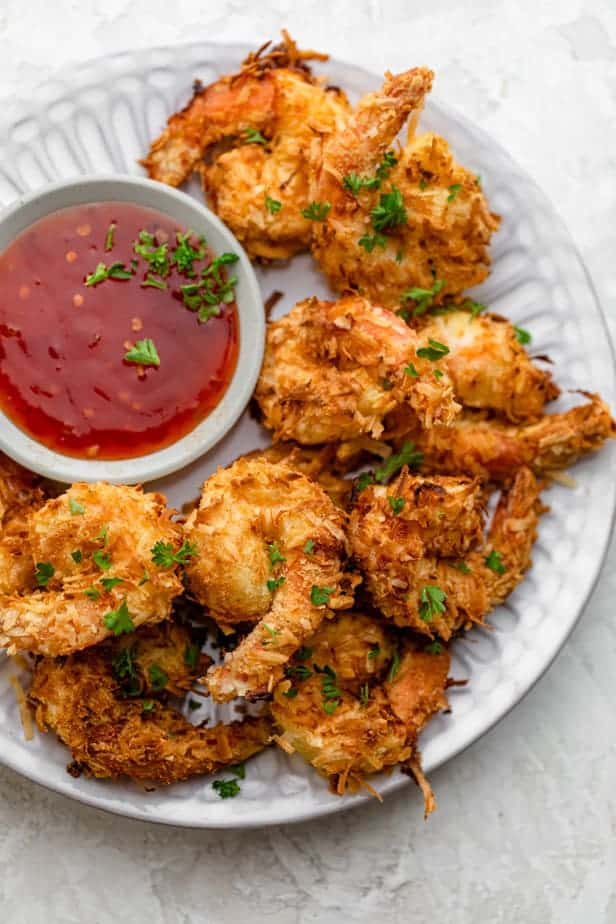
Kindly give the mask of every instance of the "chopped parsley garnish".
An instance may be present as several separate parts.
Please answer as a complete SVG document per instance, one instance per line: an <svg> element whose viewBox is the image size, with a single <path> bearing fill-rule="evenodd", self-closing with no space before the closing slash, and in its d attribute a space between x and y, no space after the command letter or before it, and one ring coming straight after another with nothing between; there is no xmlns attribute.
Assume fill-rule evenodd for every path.
<svg viewBox="0 0 616 924"><path fill-rule="evenodd" d="M377 642L370 647L367 656L369 660L373 660L379 656L381 652L380 646Z"/></svg>
<svg viewBox="0 0 616 924"><path fill-rule="evenodd" d="M149 572L145 568L144 571L143 576L139 582L138 586L142 586L146 583L149 582L150 578Z"/></svg>
<svg viewBox="0 0 616 924"><path fill-rule="evenodd" d="M415 306L412 312L414 316L419 316L424 314L431 307L434 298L442 289L446 281L437 279L431 288L412 287L404 291L400 297L402 301L411 301L415 302Z"/></svg>
<svg viewBox="0 0 616 924"><path fill-rule="evenodd" d="M403 258L403 252L402 250L398 250L396 254L395 259L397 263L401 263Z"/></svg>
<svg viewBox="0 0 616 924"><path fill-rule="evenodd" d="M485 304L476 301L471 299L467 299L462 307L470 312L472 318L476 317L484 311L486 310Z"/></svg>
<svg viewBox="0 0 616 924"><path fill-rule="evenodd" d="M123 648L111 661L112 670L115 678L121 682L123 696L128 697L132 697L139 696L142 691L142 682L137 672L134 657L135 645Z"/></svg>
<svg viewBox="0 0 616 924"><path fill-rule="evenodd" d="M444 374L442 370L438 369L434 369L434 374L435 378L440 379L442 378Z"/></svg>
<svg viewBox="0 0 616 924"><path fill-rule="evenodd" d="M310 599L313 606L322 606L328 604L330 595L334 592L335 588L324 587L320 587L316 585L313 585L310 594Z"/></svg>
<svg viewBox="0 0 616 924"><path fill-rule="evenodd" d="M377 189L380 185L380 180L378 176L372 178L359 176L357 173L352 172L344 176L343 181L343 186L346 190L351 192L356 197L363 188L370 189Z"/></svg>
<svg viewBox="0 0 616 924"><path fill-rule="evenodd" d="M111 568L112 564L110 557L105 555L102 550L95 550L92 555L93 560L98 567L103 571L107 571Z"/></svg>
<svg viewBox="0 0 616 924"><path fill-rule="evenodd" d="M441 642L435 640L425 646L425 651L430 654L437 655L443 652L443 646Z"/></svg>
<svg viewBox="0 0 616 924"><path fill-rule="evenodd" d="M522 345L527 345L531 343L532 337L530 333L526 330L517 326L514 326L514 329L517 341Z"/></svg>
<svg viewBox="0 0 616 924"><path fill-rule="evenodd" d="M153 691L161 691L167 684L169 679L167 673L156 663L149 664L148 673L151 687Z"/></svg>
<svg viewBox="0 0 616 924"><path fill-rule="evenodd" d="M369 687L367 682L360 686L359 695L359 701L362 706L364 706L368 704L370 694Z"/></svg>
<svg viewBox="0 0 616 924"><path fill-rule="evenodd" d="M303 646L296 652L295 657L299 660L304 661L312 657L313 651L311 647L307 646Z"/></svg>
<svg viewBox="0 0 616 924"><path fill-rule="evenodd" d="M373 235L365 234L358 240L358 245L364 248L367 253L371 253L377 245L378 246L385 249L387 241L385 236L379 233L374 233Z"/></svg>
<svg viewBox="0 0 616 924"><path fill-rule="evenodd" d="M225 780L217 780L212 783L212 787L217 793L221 799L234 798L240 793L241 789L239 784L236 779L227 779Z"/></svg>
<svg viewBox="0 0 616 924"><path fill-rule="evenodd" d="M94 272L88 275L85 280L86 287L94 286L108 279L117 279L122 280L132 278L133 273L125 267L123 263L119 262L115 262L108 267L104 262L99 262Z"/></svg>
<svg viewBox="0 0 616 924"><path fill-rule="evenodd" d="M99 590L92 586L84 591L85 596L94 601L98 601L101 597L101 594Z"/></svg>
<svg viewBox="0 0 616 924"><path fill-rule="evenodd" d="M113 610L106 613L103 618L105 626L116 636L133 631L135 626L129 612L125 598L117 610Z"/></svg>
<svg viewBox="0 0 616 924"><path fill-rule="evenodd" d="M189 559L197 555L197 546L185 540L177 552L173 552L173 545L159 540L151 549L152 562L158 566L167 569L171 568L175 564L185 565L189 563Z"/></svg>
<svg viewBox="0 0 616 924"><path fill-rule="evenodd" d="M160 366L160 359L155 345L152 339L147 338L136 342L135 346L124 354L124 361L137 364L144 366Z"/></svg>
<svg viewBox="0 0 616 924"><path fill-rule="evenodd" d="M200 652L200 648L196 643L192 643L187 645L184 652L184 662L193 672L197 667L199 662Z"/></svg>
<svg viewBox="0 0 616 924"><path fill-rule="evenodd" d="M141 283L141 287L153 287L158 289L163 290L167 289L167 284L164 280L156 278L149 272Z"/></svg>
<svg viewBox="0 0 616 924"><path fill-rule="evenodd" d="M416 353L421 358L425 358L435 363L445 356L449 354L450 350L446 345L429 337L428 342L428 346L417 349Z"/></svg>
<svg viewBox="0 0 616 924"><path fill-rule="evenodd" d="M165 242L157 246L154 236L143 229L139 234L139 239L133 243L134 252L148 263L151 272L162 277L169 275L170 269L170 265L168 253L168 244Z"/></svg>
<svg viewBox="0 0 616 924"><path fill-rule="evenodd" d="M274 199L268 195L265 198L265 206L268 211L271 215L276 215L282 208L282 202Z"/></svg>
<svg viewBox="0 0 616 924"><path fill-rule="evenodd" d="M409 441L405 441L399 453L393 454L379 467L375 469L374 476L375 480L380 483L387 483L395 473L399 471L405 464L412 468L417 468L423 463L423 453L416 450L413 442Z"/></svg>
<svg viewBox="0 0 616 924"><path fill-rule="evenodd" d="M299 692L298 688L291 686L288 690L284 691L283 695L287 698L291 699L297 697L297 696Z"/></svg>
<svg viewBox="0 0 616 924"><path fill-rule="evenodd" d="M381 194L378 205L373 208L370 213L373 227L375 231L380 232L387 231L407 223L407 214L402 195L399 189L392 185L391 191L387 193Z"/></svg>
<svg viewBox="0 0 616 924"><path fill-rule="evenodd" d="M405 374L410 377L416 379L420 377L420 375L417 371L413 363L409 363L404 370Z"/></svg>
<svg viewBox="0 0 616 924"><path fill-rule="evenodd" d="M115 262L108 267L107 274L110 279L129 279L132 277L133 273L125 267L123 263L119 262Z"/></svg>
<svg viewBox="0 0 616 924"><path fill-rule="evenodd" d="M314 667L316 672L322 674L321 689L323 700L323 708L326 713L330 715L334 712L340 703L341 692L336 685L337 676L333 669L328 665L321 667L315 664Z"/></svg>
<svg viewBox="0 0 616 924"><path fill-rule="evenodd" d="M231 765L228 768L229 772L238 778L244 780L246 775L245 765L243 763L239 764Z"/></svg>
<svg viewBox="0 0 616 924"><path fill-rule="evenodd" d="M400 659L398 650L396 649L393 654L391 664L389 669L387 678L389 683L392 683L396 676L399 670L400 664Z"/></svg>
<svg viewBox="0 0 616 924"><path fill-rule="evenodd" d="M121 583L124 583L124 579L113 577L109 578L101 578L100 582L106 592L110 591L116 586Z"/></svg>
<svg viewBox="0 0 616 924"><path fill-rule="evenodd" d="M505 573L507 569L503 563L501 553L493 549L484 559L485 565L492 571L497 574L501 575Z"/></svg>
<svg viewBox="0 0 616 924"><path fill-rule="evenodd" d="M266 145L269 143L267 138L262 135L260 131L259 131L253 127L247 127L245 130L245 142L251 144L255 144Z"/></svg>
<svg viewBox="0 0 616 924"><path fill-rule="evenodd" d="M376 170L376 176L379 181L382 181L388 178L392 167L397 166L398 160L393 151L387 151L384 155L381 163Z"/></svg>
<svg viewBox="0 0 616 924"><path fill-rule="evenodd" d="M191 242L194 232L189 230L184 235L176 231L176 245L171 259L171 263L176 265L179 272L187 276L191 277L195 275L193 264L196 260L202 260L205 256L205 247L194 248ZM201 239L202 243L205 243L204 239Z"/></svg>
<svg viewBox="0 0 616 924"><path fill-rule="evenodd" d="M304 553L311 556L314 554L315 545L314 540L310 539L306 541L303 547Z"/></svg>
<svg viewBox="0 0 616 924"><path fill-rule="evenodd" d="M108 276L106 264L104 262L100 262L92 273L86 276L85 283L86 286L93 286L107 279Z"/></svg>
<svg viewBox="0 0 616 924"><path fill-rule="evenodd" d="M74 499L72 496L69 496L68 501L69 510L72 516L81 515L85 514L85 507Z"/></svg>
<svg viewBox="0 0 616 924"><path fill-rule="evenodd" d="M104 524L95 539L101 541L106 547L108 538L108 527Z"/></svg>
<svg viewBox="0 0 616 924"><path fill-rule="evenodd" d="M284 575L282 575L277 578L267 579L267 589L271 592L275 591L284 583L286 579Z"/></svg>
<svg viewBox="0 0 616 924"><path fill-rule="evenodd" d="M405 499L402 497L398 497L388 496L387 499L390 507L394 515L398 515L403 509L405 505Z"/></svg>
<svg viewBox="0 0 616 924"><path fill-rule="evenodd" d="M112 251L114 240L114 234L116 227L116 223L111 223L108 228L106 234L104 248L106 252Z"/></svg>
<svg viewBox="0 0 616 924"><path fill-rule="evenodd" d="M50 579L55 575L55 568L48 562L37 562L35 568L35 578L38 587L46 588Z"/></svg>
<svg viewBox="0 0 616 924"><path fill-rule="evenodd" d="M447 197L447 202L449 203L454 201L462 187L463 184L457 183L449 186L448 189L449 193Z"/></svg>
<svg viewBox="0 0 616 924"><path fill-rule="evenodd" d="M357 494L364 490L370 485L374 484L375 480L374 473L371 471L366 471L359 475L355 482L355 489Z"/></svg>
<svg viewBox="0 0 616 924"><path fill-rule="evenodd" d="M296 677L301 680L305 680L311 677L313 672L309 668L304 665L295 665L291 666L288 666L285 671L286 676L292 676Z"/></svg>
<svg viewBox="0 0 616 924"><path fill-rule="evenodd" d="M276 542L272 542L268 547L268 554L270 562L270 567L273 568L277 563L286 561L286 559L281 553L278 547Z"/></svg>
<svg viewBox="0 0 616 924"><path fill-rule="evenodd" d="M426 189L428 184L425 178L421 177L419 180L418 185L420 190L423 191Z"/></svg>
<svg viewBox="0 0 616 924"><path fill-rule="evenodd" d="M321 221L325 220L331 208L330 202L320 202L314 201L301 211L303 217L310 220Z"/></svg>
<svg viewBox="0 0 616 924"><path fill-rule="evenodd" d="M155 707L155 700L143 700L142 705L142 713L147 714L153 711Z"/></svg>
<svg viewBox="0 0 616 924"><path fill-rule="evenodd" d="M390 391L392 390L394 386L391 380L387 378L383 378L385 379L382 379L380 384L384 391Z"/></svg>
<svg viewBox="0 0 616 924"><path fill-rule="evenodd" d="M426 622L431 622L434 616L445 612L446 593L437 586L433 585L425 585L422 589L420 595L419 618Z"/></svg>
<svg viewBox="0 0 616 924"><path fill-rule="evenodd" d="M464 574L467 574L471 573L471 569L465 561L460 561L456 566L459 571Z"/></svg>
<svg viewBox="0 0 616 924"><path fill-rule="evenodd" d="M73 561L77 564L81 563L83 559L83 554L81 550L77 549L71 552L71 557Z"/></svg>

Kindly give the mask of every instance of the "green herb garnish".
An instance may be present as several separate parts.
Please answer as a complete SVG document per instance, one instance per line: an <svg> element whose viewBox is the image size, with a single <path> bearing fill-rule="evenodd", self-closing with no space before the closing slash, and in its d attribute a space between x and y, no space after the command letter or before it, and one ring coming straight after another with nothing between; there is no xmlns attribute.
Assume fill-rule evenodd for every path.
<svg viewBox="0 0 616 924"><path fill-rule="evenodd" d="M311 556L314 554L315 545L314 540L310 539L306 541L303 547L304 553Z"/></svg>
<svg viewBox="0 0 616 924"><path fill-rule="evenodd" d="M330 202L320 202L314 201L301 211L302 216L307 219L317 221L324 221L328 214L331 208Z"/></svg>
<svg viewBox="0 0 616 924"><path fill-rule="evenodd" d="M35 566L35 578L38 587L46 588L50 579L55 575L55 568L48 562L38 562Z"/></svg>
<svg viewBox="0 0 616 924"><path fill-rule="evenodd" d="M136 342L135 346L124 354L124 361L137 364L144 366L160 366L160 359L155 345L152 339L147 338Z"/></svg>
<svg viewBox="0 0 616 924"><path fill-rule="evenodd" d="M431 622L434 616L445 612L446 593L437 586L433 585L425 585L422 589L420 595L419 618L426 622Z"/></svg>
<svg viewBox="0 0 616 924"><path fill-rule="evenodd" d="M404 291L400 297L402 301L411 301L415 302L415 306L412 312L414 316L424 315L431 306L434 298L442 289L445 284L445 280L436 280L431 288L412 287Z"/></svg>
<svg viewBox="0 0 616 924"><path fill-rule="evenodd" d="M161 691L167 684L169 679L167 673L156 663L149 664L148 673L151 687L153 691Z"/></svg>
<svg viewBox="0 0 616 924"><path fill-rule="evenodd" d="M375 480L380 483L387 483L396 472L398 472L405 464L411 468L418 468L423 462L423 453L416 450L413 442L409 441L405 441L399 453L392 454L381 466L375 469L374 476Z"/></svg>
<svg viewBox="0 0 616 924"><path fill-rule="evenodd" d="M373 227L375 231L380 232L387 231L407 223L407 214L401 192L397 187L393 186L389 193L381 194L378 205L373 208L370 213Z"/></svg>
<svg viewBox="0 0 616 924"><path fill-rule="evenodd" d="M334 592L335 588L321 587L314 585L311 587L310 599L313 606L322 606L328 604L330 595Z"/></svg>
<svg viewBox="0 0 616 924"><path fill-rule="evenodd" d="M421 358L425 358L433 362L439 361L440 359L449 354L450 351L448 347L444 344L429 337L428 342L428 346L417 349L416 353Z"/></svg>
<svg viewBox="0 0 616 924"><path fill-rule="evenodd" d="M247 127L245 130L245 142L251 144L255 144L266 145L269 143L267 138L264 137L256 128L252 127Z"/></svg>
<svg viewBox="0 0 616 924"><path fill-rule="evenodd" d="M286 580L286 576L282 575L277 578L268 579L266 583L267 589L271 592L276 591Z"/></svg>
<svg viewBox="0 0 616 924"><path fill-rule="evenodd" d="M385 236L379 233L374 233L373 235L365 234L358 240L358 244L365 249L367 253L371 253L377 245L378 246L385 249L387 241Z"/></svg>
<svg viewBox="0 0 616 924"><path fill-rule="evenodd" d="M517 341L522 345L527 345L531 343L532 337L530 333L526 330L517 326L514 326L514 330L516 337Z"/></svg>
<svg viewBox="0 0 616 924"><path fill-rule="evenodd" d="M196 557L198 549L196 545L185 540L177 552L173 552L173 545L160 540L151 548L151 554L153 563L160 567L167 569L171 568L174 564L187 565L191 557Z"/></svg>
<svg viewBox="0 0 616 924"><path fill-rule="evenodd" d="M405 505L405 499L402 497L398 497L388 496L387 499L390 507L394 515L398 515L403 509Z"/></svg>
<svg viewBox="0 0 616 924"><path fill-rule="evenodd" d="M81 515L85 514L85 507L74 499L72 496L69 496L68 501L69 510L72 516Z"/></svg>
<svg viewBox="0 0 616 924"><path fill-rule="evenodd" d="M125 598L118 609L107 612L103 618L105 626L116 636L133 631L135 627L130 615Z"/></svg>
<svg viewBox="0 0 616 924"><path fill-rule="evenodd" d="M114 240L114 234L116 227L116 223L111 223L108 228L106 234L104 248L106 252L112 251Z"/></svg>
<svg viewBox="0 0 616 924"><path fill-rule="evenodd" d="M282 208L282 202L274 199L268 195L265 198L265 206L268 211L271 215L276 215Z"/></svg>
<svg viewBox="0 0 616 924"><path fill-rule="evenodd" d="M492 571L497 574L501 575L505 573L507 569L503 563L501 553L493 549L484 559L485 565Z"/></svg>

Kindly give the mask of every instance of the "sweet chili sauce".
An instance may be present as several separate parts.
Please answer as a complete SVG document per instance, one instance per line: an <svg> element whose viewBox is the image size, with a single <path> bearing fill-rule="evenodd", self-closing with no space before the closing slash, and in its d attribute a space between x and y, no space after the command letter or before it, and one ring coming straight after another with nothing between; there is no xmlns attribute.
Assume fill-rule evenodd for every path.
<svg viewBox="0 0 616 924"><path fill-rule="evenodd" d="M19 235L0 256L0 407L15 424L45 446L67 455L103 459L133 458L166 447L194 429L219 403L234 373L238 352L238 318L234 300L212 305L211 291L223 291L210 279L209 303L201 302L199 295L185 299L181 286L195 285L216 256L192 235L188 242L204 255L187 275L173 259L178 234L184 233L171 218L154 210L127 203L102 202L63 209L36 222ZM166 243L167 266L157 267L134 251L143 231L152 245L146 252ZM128 361L124 356L143 340L151 341L161 364L157 366ZM107 267L120 264L129 278L104 278L92 285L92 277L101 262ZM214 275L222 284L228 280L234 266L221 266ZM235 297L228 284L226 299ZM195 304L206 306L201 316Z"/></svg>

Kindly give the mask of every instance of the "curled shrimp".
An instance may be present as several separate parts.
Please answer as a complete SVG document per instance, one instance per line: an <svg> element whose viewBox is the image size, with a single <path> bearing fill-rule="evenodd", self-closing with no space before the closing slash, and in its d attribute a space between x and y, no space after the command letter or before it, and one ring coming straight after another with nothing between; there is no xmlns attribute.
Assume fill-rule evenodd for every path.
<svg viewBox="0 0 616 924"><path fill-rule="evenodd" d="M366 614L350 612L324 624L310 642L308 654L303 650L290 667L287 678L275 687L272 708L276 732L274 739L287 754L297 752L329 780L333 790L340 794L367 784L366 777L397 764L409 765L424 790L426 815L435 808L434 797L421 772L417 739L420 732L434 714L447 707L446 690L450 658L445 648L432 645L427 651L407 639L400 641L387 629Z"/></svg>
<svg viewBox="0 0 616 924"><path fill-rule="evenodd" d="M36 664L29 697L40 731L53 730L72 753L73 763L68 770L75 776L81 772L100 778L127 776L137 781L149 781L166 784L215 771L227 765L242 762L265 747L270 737L269 721L264 718L250 718L227 725L219 724L210 728L194 726L166 701L169 694L179 695L190 688L204 663L194 658L194 668L187 664L186 651L192 642L187 629L169 621L152 627L146 627L119 640L110 641L65 658L42 657Z"/></svg>
<svg viewBox="0 0 616 924"><path fill-rule="evenodd" d="M312 298L298 303L287 315L268 325L265 357L255 396L263 414L264 425L273 431L275 440L294 440L307 445L353 439L366 434L377 438L383 430L383 418L401 405L408 405L422 425L428 427L437 422L449 423L458 411L448 376L432 362L417 355L421 340L402 320L356 294L331 303Z"/></svg>
<svg viewBox="0 0 616 924"><path fill-rule="evenodd" d="M409 627L422 634L447 640L458 630L483 621L486 614L512 591L530 565L539 516L544 509L539 500L540 486L529 468L520 468L510 486L503 491L485 543L481 535L484 501L478 482L449 476L411 476L405 471L386 488L372 485L361 492L350 519L350 537L353 553L359 564L374 604L398 626Z"/></svg>
<svg viewBox="0 0 616 924"><path fill-rule="evenodd" d="M325 219L314 223L312 252L335 290L358 289L375 302L388 307L399 307L402 298L429 298L436 304L461 295L462 291L481 282L487 276L490 263L487 246L500 221L489 210L478 178L455 162L445 139L431 134L414 137L415 124L434 75L426 68L416 68L397 75L387 74L381 90L364 96L345 125L326 139L314 168L313 198L330 206ZM409 116L408 143L399 153L389 150Z"/></svg>
<svg viewBox="0 0 616 924"><path fill-rule="evenodd" d="M408 415L394 415L389 419L387 438L399 444L411 438L422 453L426 470L447 473L462 473L494 481L508 480L520 466L529 466L538 476L546 476L570 466L588 454L599 450L607 440L616 437L616 426L606 403L596 394L582 392L589 399L586 403L561 413L543 415L537 422L512 425L503 419L464 409L463 413L448 427L437 426L428 431L409 423Z"/></svg>
<svg viewBox="0 0 616 924"><path fill-rule="evenodd" d="M142 162L152 178L175 185L181 184L197 167L201 172L204 188L212 207L233 231L252 257L267 259L286 258L310 246L311 221L301 213L309 206L308 153L319 151L322 140L337 126L348 111L347 99L339 89L325 86L312 75L307 63L311 59L326 60L328 56L299 50L285 31L282 44L270 49L268 44L247 58L238 73L226 76L206 87L197 85L192 99L184 109L170 118L164 133L152 144L149 154Z"/></svg>
<svg viewBox="0 0 616 924"><path fill-rule="evenodd" d="M30 585L21 593L0 594L0 647L6 647L10 653L25 650L39 654L54 655L68 654L94 644L113 634L120 634L144 623L154 623L169 617L173 599L182 589L175 556L180 544L178 527L172 523L162 495L144 493L141 489L97 483L73 485L65 494L50 500L29 514L25 542L31 564ZM167 553L163 564L158 564L154 548Z"/></svg>
<svg viewBox="0 0 616 924"><path fill-rule="evenodd" d="M345 516L316 483L283 464L274 464L258 458L239 459L227 469L221 469L204 483L199 507L191 514L186 525L186 536L197 552L186 569L191 592L218 623L224 626L240 622L257 623L235 650L228 653L223 663L210 671L204 680L212 697L219 702L239 696L255 697L270 691L292 655L334 609L351 605L352 599L344 590L343 558L346 551Z"/></svg>

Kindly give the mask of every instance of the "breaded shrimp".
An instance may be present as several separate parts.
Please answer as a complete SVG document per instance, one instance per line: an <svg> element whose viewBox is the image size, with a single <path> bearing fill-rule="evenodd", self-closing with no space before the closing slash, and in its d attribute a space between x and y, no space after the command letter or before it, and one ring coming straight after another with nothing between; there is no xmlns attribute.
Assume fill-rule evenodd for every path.
<svg viewBox="0 0 616 924"><path fill-rule="evenodd" d="M171 117L163 134L153 143L149 154L142 162L151 177L177 186L199 167L210 205L236 235L251 256L266 259L287 258L310 246L311 221L302 214L310 203L308 155L317 156L323 139L341 124L349 109L345 95L338 88L326 87L313 77L306 62L312 58L324 61L328 56L299 50L286 32L283 43L267 52L269 44L247 58L238 74L223 77L207 87L196 86L194 96L185 109Z"/></svg>
<svg viewBox="0 0 616 924"><path fill-rule="evenodd" d="M303 447L288 441L274 444L264 449L256 450L248 454L245 458L260 458L274 463L283 462L290 468L317 482L334 502L338 506L346 510L349 504L353 485L353 480L340 477L335 445L331 444L315 447Z"/></svg>
<svg viewBox="0 0 616 924"><path fill-rule="evenodd" d="M73 775L82 772L101 778L127 776L137 781L166 784L215 771L226 765L243 761L264 748L269 739L269 721L263 718L250 718L245 721L210 728L193 726L177 711L164 703L167 693L180 693L192 685L198 665L192 671L186 664L185 652L191 641L190 634L180 626L165 623L144 629L122 639L121 645L107 642L67 658L43 658L36 663L30 697L40 731L53 730L72 753L74 763L68 768Z"/></svg>
<svg viewBox="0 0 616 924"><path fill-rule="evenodd" d="M180 530L171 520L161 495L144 493L142 489L98 483L73 485L66 493L49 501L29 515L27 540L39 589L24 595L0 594L0 647L7 647L9 653L25 650L38 654L55 655L68 654L145 623L159 622L169 616L173 599L182 589L175 557L158 565L155 550L173 556L180 546Z"/></svg>
<svg viewBox="0 0 616 924"><path fill-rule="evenodd" d="M455 162L445 139L431 134L414 137L415 124L434 75L426 68L416 68L397 75L387 74L381 90L364 96L342 129L325 139L319 161L314 163L313 199L331 206L324 220L314 222L312 251L335 290L357 289L380 305L396 308L403 298L414 299L418 294L437 303L460 296L462 291L481 282L487 276L490 262L487 246L500 221L489 210L477 177ZM388 150L410 116L407 146L398 154Z"/></svg>
<svg viewBox="0 0 616 924"><path fill-rule="evenodd" d="M606 404L598 395L583 392L590 401L565 412L541 416L538 422L514 426L497 417L488 417L480 412L465 411L448 427L437 426L427 432L415 424L409 428L408 415L394 414L388 421L388 438L397 444L409 439L413 440L424 455L424 467L428 472L461 473L486 479L500 481L511 477L520 466L527 465L537 474L545 476L574 464L586 455L601 448L606 440L616 438L616 425Z"/></svg>
<svg viewBox="0 0 616 924"><path fill-rule="evenodd" d="M297 752L329 779L333 790L340 794L366 784L366 777L399 763L409 766L424 791L426 815L436 807L432 793L421 772L417 742L418 734L434 714L447 707L446 690L450 656L440 644L424 651L408 640L401 641L400 650L393 636L364 614L352 613L323 625L314 643L313 654L299 665L304 671L291 675L276 686L272 707L273 722L280 730L274 740L288 753ZM352 661L337 653L353 650ZM325 663L317 661L325 652L331 659ZM348 677L345 670L352 662L352 675Z"/></svg>
<svg viewBox="0 0 616 924"><path fill-rule="evenodd" d="M349 532L353 553L359 564L374 605L398 626L409 627L422 634L447 640L458 630L483 621L486 614L514 589L531 563L530 555L539 516L544 509L539 500L540 486L529 468L517 470L510 487L503 491L485 543L481 542L481 518L483 503L477 482L470 482L457 500L451 497L450 483L464 485L464 479L441 476L412 478L404 473L386 489L370 486L363 491L351 515ZM385 489L393 499L405 499L413 518L408 527L393 509L386 515L382 495ZM431 486L433 481L444 490L443 505L434 504ZM439 524L439 513L441 533L431 531Z"/></svg>
<svg viewBox="0 0 616 924"><path fill-rule="evenodd" d="M34 586L34 567L28 541L28 521L29 513L43 504L44 496L38 476L32 474L0 452L0 594L24 591Z"/></svg>
<svg viewBox="0 0 616 924"><path fill-rule="evenodd" d="M283 464L274 464L258 458L239 459L227 469L222 469L205 481L199 506L188 519L184 532L197 552L187 568L190 590L216 621L223 626L240 622L258 623L237 648L226 655L224 663L212 669L204 680L214 700L225 701L238 696L257 696L270 691L292 655L333 610L353 603L343 586L346 581L341 564L346 551L345 516L316 483Z"/></svg>
<svg viewBox="0 0 616 924"><path fill-rule="evenodd" d="M546 402L559 396L559 389L552 380L550 373L535 366L523 346L518 341L515 328L507 319L494 315L471 316L470 312L453 310L442 314L422 317L415 322L415 328L425 344L431 340L444 344L450 351L438 362L449 374L457 400L465 407L489 409L499 412L514 423L540 417Z"/></svg>
<svg viewBox="0 0 616 924"><path fill-rule="evenodd" d="M408 405L423 426L429 427L438 422L449 423L458 410L447 374L435 375L435 363L416 355L422 341L400 318L354 294L330 303L313 298L300 302L284 317L268 325L265 357L255 396L263 414L265 426L272 430L276 441L292 439L307 445L353 439L363 435L380 436L383 417L401 405Z"/></svg>

